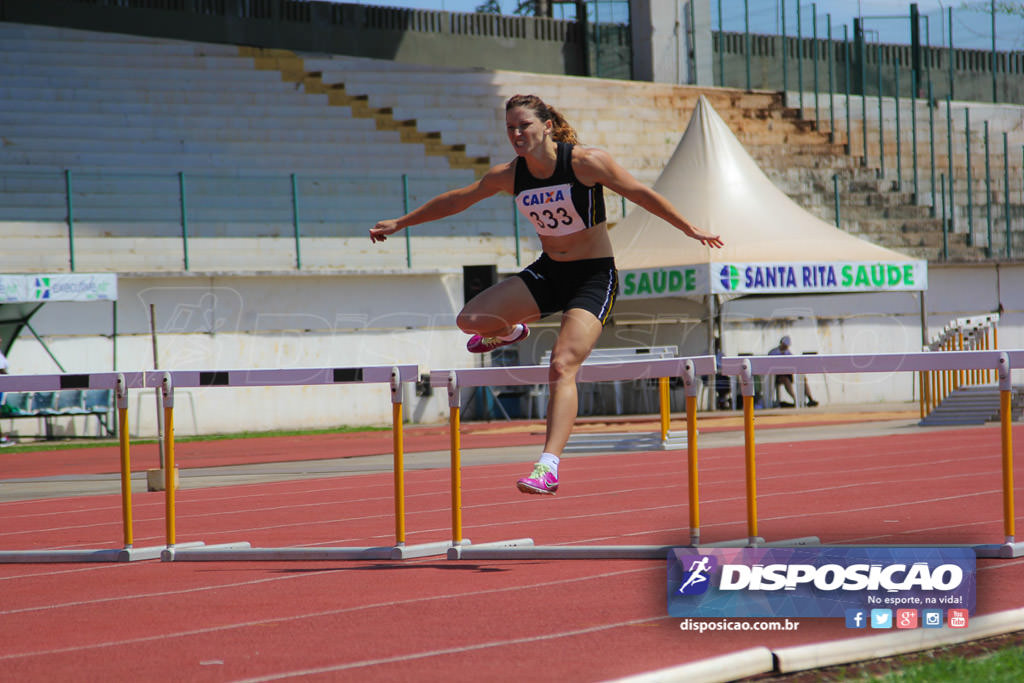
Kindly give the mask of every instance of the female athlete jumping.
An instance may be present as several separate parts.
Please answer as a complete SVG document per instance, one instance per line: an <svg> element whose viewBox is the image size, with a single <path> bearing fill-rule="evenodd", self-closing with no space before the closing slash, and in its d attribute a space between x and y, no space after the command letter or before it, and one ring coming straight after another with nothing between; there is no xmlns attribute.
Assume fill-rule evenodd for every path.
<svg viewBox="0 0 1024 683"><path fill-rule="evenodd" d="M515 159L492 167L483 177L468 186L443 193L402 217L378 221L369 233L373 242L382 241L402 228L450 216L502 191L514 196L518 210L532 222L540 238L543 254L523 271L488 288L468 302L458 316L457 325L471 336L466 347L473 353L484 353L528 338L527 323L561 311L561 327L550 359L550 394L544 450L530 475L518 480L517 487L525 493L554 494L558 487L558 460L568 440L578 412L576 374L592 350L611 313L619 285L605 218L603 190L605 186L708 246L721 248L723 240L692 225L660 194L636 180L604 150L580 146L575 131L559 112L534 95L515 95L505 103L507 135L517 155Z"/></svg>

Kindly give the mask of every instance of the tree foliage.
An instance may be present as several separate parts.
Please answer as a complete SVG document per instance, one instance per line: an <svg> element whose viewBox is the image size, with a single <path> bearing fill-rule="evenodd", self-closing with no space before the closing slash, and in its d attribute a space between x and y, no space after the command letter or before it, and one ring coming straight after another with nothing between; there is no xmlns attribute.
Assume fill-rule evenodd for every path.
<svg viewBox="0 0 1024 683"><path fill-rule="evenodd" d="M541 16L542 3L535 0L516 0L516 4L511 14L522 16ZM502 13L500 0L486 0L475 8L475 12L480 13Z"/></svg>
<svg viewBox="0 0 1024 683"><path fill-rule="evenodd" d="M962 2L961 9L979 12L990 13L994 9L995 13L1012 16L1024 17L1024 3L1018 1L1008 0L997 0L994 2L988 1L982 2L976 0L972 2Z"/></svg>

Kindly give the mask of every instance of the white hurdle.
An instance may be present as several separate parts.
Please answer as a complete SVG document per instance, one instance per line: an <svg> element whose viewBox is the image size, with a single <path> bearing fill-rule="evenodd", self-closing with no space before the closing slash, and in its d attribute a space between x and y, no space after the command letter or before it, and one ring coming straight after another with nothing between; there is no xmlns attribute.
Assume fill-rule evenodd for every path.
<svg viewBox="0 0 1024 683"><path fill-rule="evenodd" d="M66 389L114 389L118 399L124 544L122 548L82 550L0 550L0 562L93 562L162 559L166 561L391 559L444 555L451 543L445 542L406 546L405 539L404 478L402 415L402 384L418 380L418 365L268 369L147 371L118 373L113 372L51 375L0 375L0 391L48 391ZM178 543L176 529L176 498L173 425L174 389L180 387L297 386L336 384L371 384L389 383L391 389L394 453L395 545L383 547L303 548L253 548L249 542L207 545L202 542ZM131 495L127 390L159 387L163 401L165 430L164 455L166 542L162 547L134 548L132 541Z"/></svg>
<svg viewBox="0 0 1024 683"><path fill-rule="evenodd" d="M660 546L648 545L537 546L530 537L489 543L472 544L462 539L460 424L460 388L467 387L545 384L549 382L549 367L541 365L457 369L432 371L430 377L431 387L447 387L450 410L452 527L453 544L446 555L449 559L665 559L671 548L685 545ZM676 358L585 364L579 369L578 382L591 382L680 377L684 380L687 414L688 478L690 546L699 545L699 503L697 473L697 444L696 409L699 375L714 375L716 371L715 356L703 356L690 359Z"/></svg>
<svg viewBox="0 0 1024 683"><path fill-rule="evenodd" d="M224 387L387 383L391 388L394 464L395 545L379 547L315 547L254 548L247 542L224 544L216 546L184 547L175 544L175 509L172 477L167 477L167 545L160 557L165 561L254 561L267 560L290 561L321 560L396 560L445 554L451 543L447 541L407 546L405 542L404 459L402 413L402 384L418 380L418 366L414 365L332 368L259 369L215 371L182 371L162 373L165 401L165 427L167 443L165 461L167 471L173 471L173 420L169 406L173 407L173 387Z"/></svg>
<svg viewBox="0 0 1024 683"><path fill-rule="evenodd" d="M1011 399L1011 367L1024 367L1024 350L986 350L982 351L954 351L893 354L755 356L723 358L721 373L740 377L743 401L746 468L746 484L748 535L753 546L759 538L757 511L753 397L754 375L781 374L908 372L996 370L999 376L1001 445L1003 484L1004 542L1000 544L981 544L972 546L978 557L1014 558L1024 555L1024 543L1015 542L1015 536Z"/></svg>
<svg viewBox="0 0 1024 683"><path fill-rule="evenodd" d="M144 388L149 378L145 372L129 372L125 373L105 372L105 373L33 375L0 375L0 391L57 391L67 389L86 389L113 390L116 394L119 423L120 479L121 486L123 546L119 548L28 550L0 550L0 563L64 563L87 562L124 562L159 558L165 546L134 547L131 496L131 481L127 395L129 388ZM180 547L195 547L204 545L200 542L191 542Z"/></svg>

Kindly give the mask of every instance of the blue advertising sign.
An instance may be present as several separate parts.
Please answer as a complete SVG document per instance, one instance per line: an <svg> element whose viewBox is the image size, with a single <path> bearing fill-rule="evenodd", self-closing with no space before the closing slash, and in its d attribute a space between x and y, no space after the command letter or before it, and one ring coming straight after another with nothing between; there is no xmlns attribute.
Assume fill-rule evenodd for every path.
<svg viewBox="0 0 1024 683"><path fill-rule="evenodd" d="M869 625L875 628L884 627L885 613L896 613L901 610L961 610L972 614L975 607L976 556L972 548L948 547L795 547L787 548L675 548L668 556L667 603L669 616L705 618L760 617L843 617L851 628L860 628L874 611L877 620Z"/></svg>

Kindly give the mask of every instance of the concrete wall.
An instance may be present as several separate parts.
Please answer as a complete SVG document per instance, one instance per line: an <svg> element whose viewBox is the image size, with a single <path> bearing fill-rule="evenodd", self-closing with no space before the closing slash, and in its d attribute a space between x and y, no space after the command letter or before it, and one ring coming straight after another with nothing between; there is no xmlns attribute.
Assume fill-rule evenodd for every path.
<svg viewBox="0 0 1024 683"><path fill-rule="evenodd" d="M222 277L218 276L120 277L116 345L112 337L114 309L111 303L47 304L31 322L69 373L112 370L116 351L116 369L133 370L154 368L149 316L150 304L155 308L159 367L169 369L336 367L414 363L426 369L465 362L464 335L454 328L454 315L462 305L461 275L436 274L403 276ZM389 388L374 385L342 387L215 389L184 389L175 426L180 433L209 433L301 427L305 428L389 423ZM27 333L14 344L10 358L13 373L47 373L60 372L41 345ZM447 408L446 397L414 400L411 390L405 414L413 421L433 422L444 418ZM155 434L155 412L153 399L132 397L130 418L133 434ZM14 431L35 430L34 420L14 421Z"/></svg>
<svg viewBox="0 0 1024 683"><path fill-rule="evenodd" d="M633 54L633 79L676 84L712 85L712 40L710 6L707 0L633 0L631 7Z"/></svg>
<svg viewBox="0 0 1024 683"><path fill-rule="evenodd" d="M120 277L117 311L117 369L132 370L153 368L153 351L149 328L149 304L156 306L159 367L169 369L218 369L260 367L347 366L416 363L424 373L432 368L473 366L481 360L464 352L465 335L454 327L454 317L462 304L462 275L421 273L410 275L308 276L214 276ZM755 297L733 300L723 306L725 353L766 353L784 333L791 335L795 352L854 353L918 351L921 347L920 310L916 295L908 293L787 297ZM176 415L176 431L181 434L385 424L391 419L386 386L183 390ZM1024 264L932 265L927 296L928 326L933 334L953 318L1002 310L998 344L1003 348L1024 348ZM32 324L69 372L107 371L114 366L113 307L110 303L51 304L35 316ZM604 347L677 344L682 354L703 354L707 337L703 303L678 300L621 301L599 344ZM823 403L846 404L915 400L915 376L907 374L882 375L813 377L812 388ZM50 373L59 371L40 344L26 332L15 343L9 358L14 373ZM405 413L412 422L436 423L447 419L447 396L419 397L409 388ZM133 435L155 435L155 400L149 391L132 395L130 414ZM529 340L518 347L521 364L532 364L552 345L557 332L557 320L540 323ZM4 432L35 433L35 420L4 421ZM59 430L84 431L82 419L59 424ZM1016 382L1024 381L1023 369L1015 371Z"/></svg>

